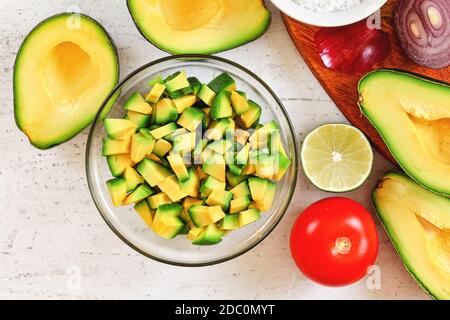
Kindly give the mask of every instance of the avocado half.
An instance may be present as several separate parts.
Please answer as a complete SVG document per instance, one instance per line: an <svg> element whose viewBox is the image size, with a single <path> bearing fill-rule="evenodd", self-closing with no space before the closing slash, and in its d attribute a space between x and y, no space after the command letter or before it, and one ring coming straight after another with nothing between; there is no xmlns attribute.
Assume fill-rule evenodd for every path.
<svg viewBox="0 0 450 320"><path fill-rule="evenodd" d="M64 13L49 18L38 24L25 39L21 46L17 55L14 70L14 103L15 119L18 126L28 137L31 143L38 148L46 149L69 140L79 133L92 122L105 99L119 81L119 67L116 47L104 28L96 21L85 15L69 13Z"/></svg>
<svg viewBox="0 0 450 320"><path fill-rule="evenodd" d="M439 194L450 196L450 85L398 71L382 69L368 74L359 82L360 107L362 111L380 134L394 157L402 168L415 180L427 189Z"/></svg>
<svg viewBox="0 0 450 320"><path fill-rule="evenodd" d="M391 172L385 175L373 193L373 200L374 206L393 244L407 269L419 285L433 298L446 300L450 299L450 199L433 193L424 189L403 173Z"/></svg>
<svg viewBox="0 0 450 320"><path fill-rule="evenodd" d="M264 0L138 0L127 0L129 11L137 27L145 38L159 48L170 53L177 54L189 53L210 54L232 49L257 39L267 31L271 22L271 12L264 6Z"/></svg>

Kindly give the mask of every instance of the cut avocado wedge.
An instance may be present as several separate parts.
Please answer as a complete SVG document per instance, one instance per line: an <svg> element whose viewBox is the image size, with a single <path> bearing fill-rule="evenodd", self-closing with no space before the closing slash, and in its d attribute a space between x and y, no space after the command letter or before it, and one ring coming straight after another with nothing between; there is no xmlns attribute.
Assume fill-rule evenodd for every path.
<svg viewBox="0 0 450 320"><path fill-rule="evenodd" d="M450 267L448 261L450 261L450 199L432 193L421 187L408 177L401 173L392 172L385 175L373 193L373 200L375 208L400 257L408 270L421 287L431 296L437 299L450 300Z"/></svg>
<svg viewBox="0 0 450 320"><path fill-rule="evenodd" d="M271 15L264 5L263 0L167 0L163 1L157 0L127 0L128 7L135 23L142 34L146 39L162 50L175 54L190 53L198 53L209 54L231 49L257 39L266 32L270 25Z"/></svg>
<svg viewBox="0 0 450 320"><path fill-rule="evenodd" d="M77 14L65 13L51 17L37 25L25 39L17 55L14 70L14 105L16 124L26 134L33 145L41 149L46 149L70 140L92 122L106 97L118 82L119 76L119 68L116 48L103 27L94 20L87 16Z"/></svg>
<svg viewBox="0 0 450 320"><path fill-rule="evenodd" d="M401 167L415 180L425 187L433 192L449 196L450 192L450 86L416 76L391 70L379 70L366 75L359 84L360 104L361 110L379 132L389 149Z"/></svg>

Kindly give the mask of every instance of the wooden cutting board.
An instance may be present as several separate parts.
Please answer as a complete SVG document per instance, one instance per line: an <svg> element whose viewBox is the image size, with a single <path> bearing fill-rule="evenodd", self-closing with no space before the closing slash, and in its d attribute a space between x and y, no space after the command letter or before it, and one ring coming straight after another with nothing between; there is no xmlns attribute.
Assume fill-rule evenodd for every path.
<svg viewBox="0 0 450 320"><path fill-rule="evenodd" d="M291 18L286 15L282 14L282 18L293 41L301 55L315 76L319 81L334 102L349 121L364 132L377 150L387 159L396 164L394 159L381 138L374 128L362 114L357 104L358 98L357 85L362 75L346 75L326 68L323 64L316 50L314 39L315 34L320 28L301 23ZM381 64L375 66L375 69L380 68L391 68L404 70L420 74L443 81L448 82L450 78L450 67L439 70L434 70L419 66L412 61L405 55L398 42L393 26L393 11L397 0L389 0L382 10L382 30L389 33L392 49L391 56Z"/></svg>

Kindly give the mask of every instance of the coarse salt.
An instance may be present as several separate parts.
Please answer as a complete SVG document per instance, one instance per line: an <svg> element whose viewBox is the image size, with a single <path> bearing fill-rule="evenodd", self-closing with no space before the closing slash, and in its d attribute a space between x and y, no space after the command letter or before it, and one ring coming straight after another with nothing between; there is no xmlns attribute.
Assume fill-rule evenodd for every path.
<svg viewBox="0 0 450 320"><path fill-rule="evenodd" d="M307 9L318 12L330 12L345 11L350 9L360 4L362 0L293 0L298 4Z"/></svg>

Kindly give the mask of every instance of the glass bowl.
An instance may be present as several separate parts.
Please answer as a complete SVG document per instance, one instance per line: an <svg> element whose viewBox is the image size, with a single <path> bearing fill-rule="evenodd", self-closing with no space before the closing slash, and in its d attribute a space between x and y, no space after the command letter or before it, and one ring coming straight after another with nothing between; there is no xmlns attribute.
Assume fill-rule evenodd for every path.
<svg viewBox="0 0 450 320"><path fill-rule="evenodd" d="M180 266L205 266L223 262L234 258L250 250L263 240L275 228L288 208L295 188L298 169L297 151L293 126L284 107L273 91L257 76L242 66L222 58L202 55L178 55L157 60L138 69L125 78L111 93L102 106L90 131L87 145L86 166L88 185L95 204L105 221L118 237L135 250L152 259L169 264ZM222 72L227 72L236 80L238 88L243 91L263 108L261 123L267 122L273 119L277 120L280 126L281 136L287 152L292 162L292 166L278 185L276 197L271 211L264 213L259 221L227 235L219 245L203 247L195 246L185 237L180 236L173 240L164 240L151 231L134 211L133 206L115 208L112 204L105 182L112 178L106 159L102 155L103 140L106 136L103 121L105 117L119 118L124 116L125 112L122 107L127 98L136 91L144 93L149 89L146 83L160 72L165 76L184 69L189 76L195 76L204 82L208 82Z"/></svg>

